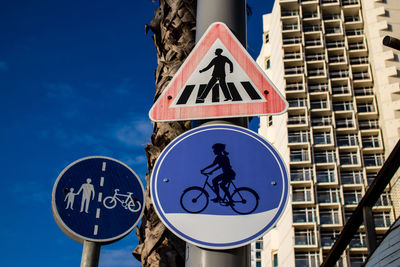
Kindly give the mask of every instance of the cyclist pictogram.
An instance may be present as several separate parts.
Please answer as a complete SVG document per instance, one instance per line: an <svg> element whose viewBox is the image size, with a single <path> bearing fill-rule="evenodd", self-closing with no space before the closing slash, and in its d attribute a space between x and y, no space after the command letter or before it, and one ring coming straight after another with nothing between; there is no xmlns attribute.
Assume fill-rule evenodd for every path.
<svg viewBox="0 0 400 267"><path fill-rule="evenodd" d="M111 209L115 208L118 202L122 205L123 208L128 209L132 212L136 212L140 210L141 208L141 202L134 198L132 198L132 192L127 192L127 194L123 194L119 193L119 189L115 189L113 194L115 195L104 198L103 204L107 209Z"/></svg>
<svg viewBox="0 0 400 267"><path fill-rule="evenodd" d="M213 202L218 203L223 206L230 206L236 213L243 214L250 214L257 208L259 197L257 193L253 189L246 187L237 188L233 181L237 175L232 168L228 155L230 154L226 151L226 145L221 143L214 143L212 147L213 152L216 156L213 162L201 170L201 174L205 175L206 179L202 187L195 186L185 189L180 199L181 206L186 211L190 213L201 213L208 205L209 199L209 195L206 189L207 185L217 197L211 199ZM222 170L222 173L212 179L212 185L208 182L209 176L217 170ZM222 198L219 190L220 186L224 193ZM208 172L205 171L209 169L213 169Z"/></svg>
<svg viewBox="0 0 400 267"><path fill-rule="evenodd" d="M259 201L259 197L257 193L253 189L246 187L236 187L233 181L229 181L226 186L227 190L224 195L225 196L219 198L218 203L223 206L230 206L232 210L239 214L249 214L256 210L258 206ZM193 186L185 189L180 199L180 204L184 210L190 213L199 213L205 210L209 203L209 198L210 196L206 189L206 187L210 188L216 195L217 193L213 187L208 181L209 175L202 172L202 174L206 176L206 179L202 187L197 186Z"/></svg>

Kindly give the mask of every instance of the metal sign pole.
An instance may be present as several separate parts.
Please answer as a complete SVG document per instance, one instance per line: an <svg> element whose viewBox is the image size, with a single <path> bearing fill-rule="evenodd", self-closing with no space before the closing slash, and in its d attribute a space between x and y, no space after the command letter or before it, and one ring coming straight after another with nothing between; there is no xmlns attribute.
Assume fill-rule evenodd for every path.
<svg viewBox="0 0 400 267"><path fill-rule="evenodd" d="M197 7L196 30L196 43L200 39L203 34L212 23L217 22L224 22L231 30L244 47L247 47L246 14L246 0L197 0ZM208 267L215 266L238 267L243 267L250 266L250 245L245 246L234 249L224 250L213 250L201 248L188 243L186 245L186 256L185 267ZM248 118L234 118L222 122L229 123L248 128ZM193 121L193 127L199 126L205 123L209 124L221 122L222 121Z"/></svg>
<svg viewBox="0 0 400 267"><path fill-rule="evenodd" d="M100 253L100 249L101 247L100 243L88 241L85 240L83 246L82 256L81 261L81 267L98 267Z"/></svg>

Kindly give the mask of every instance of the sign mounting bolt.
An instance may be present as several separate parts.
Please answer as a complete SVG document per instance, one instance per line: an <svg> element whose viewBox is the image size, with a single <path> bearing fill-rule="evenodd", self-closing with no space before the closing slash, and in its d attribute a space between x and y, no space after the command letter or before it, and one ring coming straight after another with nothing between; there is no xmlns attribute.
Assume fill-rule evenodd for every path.
<svg viewBox="0 0 400 267"><path fill-rule="evenodd" d="M172 98L172 96L170 94L168 97L168 100L171 100Z"/></svg>

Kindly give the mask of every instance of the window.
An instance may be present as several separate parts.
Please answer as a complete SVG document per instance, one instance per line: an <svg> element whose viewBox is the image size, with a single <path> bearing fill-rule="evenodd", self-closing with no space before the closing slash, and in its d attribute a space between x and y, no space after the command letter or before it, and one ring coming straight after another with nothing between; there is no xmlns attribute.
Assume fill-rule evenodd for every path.
<svg viewBox="0 0 400 267"><path fill-rule="evenodd" d="M337 145L340 146L357 146L358 144L358 136L355 134L348 134L344 135L337 135L336 137L337 141Z"/></svg>
<svg viewBox="0 0 400 267"><path fill-rule="evenodd" d="M293 208L292 213L293 211L293 222L298 223L311 223L316 221L316 213L315 208L309 207L307 208Z"/></svg>
<svg viewBox="0 0 400 267"><path fill-rule="evenodd" d="M391 224L391 219L390 212L376 212L378 213L373 213L374 220L376 228L377 227L389 227Z"/></svg>
<svg viewBox="0 0 400 267"><path fill-rule="evenodd" d="M290 153L290 160L293 162L308 161L309 159L308 150L306 149L298 149L296 150L291 150Z"/></svg>
<svg viewBox="0 0 400 267"><path fill-rule="evenodd" d="M371 148L380 147L380 143L379 136L377 135L373 135L369 136L363 136L362 139L362 144L364 148Z"/></svg>
<svg viewBox="0 0 400 267"><path fill-rule="evenodd" d="M375 180L377 173L373 172L369 172L365 175L367 176L367 181L368 185L371 185L374 180Z"/></svg>
<svg viewBox="0 0 400 267"><path fill-rule="evenodd" d="M335 152L334 150L330 150L328 151L315 151L314 154L314 162L317 163L328 163L335 162L336 157L335 156Z"/></svg>
<svg viewBox="0 0 400 267"><path fill-rule="evenodd" d="M367 255L361 254L351 254L350 257L350 265L353 267L359 267L363 266L364 262L367 258Z"/></svg>
<svg viewBox="0 0 400 267"><path fill-rule="evenodd" d="M338 210L334 209L330 209L326 210L320 210L319 215L320 213L320 223L323 224L338 224L340 223L339 218L339 214Z"/></svg>
<svg viewBox="0 0 400 267"><path fill-rule="evenodd" d="M273 125L273 118L270 114L270 117L269 115L267 119L268 121L268 125L269 127Z"/></svg>
<svg viewBox="0 0 400 267"><path fill-rule="evenodd" d="M292 132L289 132L288 135L288 139L289 143L304 143L309 141L309 131L296 131Z"/></svg>
<svg viewBox="0 0 400 267"><path fill-rule="evenodd" d="M332 246L339 235L340 235L340 231L321 231L320 234L321 245L324 247L328 247Z"/></svg>
<svg viewBox="0 0 400 267"><path fill-rule="evenodd" d="M292 168L291 167L290 172L291 181L308 181L312 180L312 169L310 168Z"/></svg>
<svg viewBox="0 0 400 267"><path fill-rule="evenodd" d="M307 253L295 253L295 266L298 267L316 267L320 265L319 257L319 253L317 252L309 252Z"/></svg>
<svg viewBox="0 0 400 267"><path fill-rule="evenodd" d="M348 172L342 172L341 175L341 183L344 184L362 184L363 182L363 176L362 171L350 171Z"/></svg>
<svg viewBox="0 0 400 267"><path fill-rule="evenodd" d="M392 32L393 30L393 28L391 24L387 24L387 31L388 31Z"/></svg>
<svg viewBox="0 0 400 267"><path fill-rule="evenodd" d="M308 229L306 230L295 230L295 245L315 245L315 235L313 230Z"/></svg>
<svg viewBox="0 0 400 267"><path fill-rule="evenodd" d="M383 192L378 200L375 205L376 206L387 206L391 205L391 200L388 192Z"/></svg>
<svg viewBox="0 0 400 267"><path fill-rule="evenodd" d="M331 144L332 142L332 140L330 132L317 132L313 134L314 144L318 145L321 144Z"/></svg>
<svg viewBox="0 0 400 267"><path fill-rule="evenodd" d="M293 188L292 197L293 202L307 202L312 200L311 192L311 188L303 187L305 188Z"/></svg>
<svg viewBox="0 0 400 267"><path fill-rule="evenodd" d="M384 159L384 158L383 154L368 154L364 155L364 164L366 167L375 166L379 166L383 165Z"/></svg>
<svg viewBox="0 0 400 267"><path fill-rule="evenodd" d="M274 252L272 258L272 267L278 267L278 256L277 252Z"/></svg>
<svg viewBox="0 0 400 267"><path fill-rule="evenodd" d="M325 183L336 182L336 178L334 169L322 169L316 171L317 182L320 183Z"/></svg>
<svg viewBox="0 0 400 267"><path fill-rule="evenodd" d="M269 41L269 33L266 33L265 36L264 41L265 39L265 43L268 43Z"/></svg>
<svg viewBox="0 0 400 267"><path fill-rule="evenodd" d="M357 152L347 152L345 153L341 153L340 156L340 164L343 165L353 165L358 164L358 157Z"/></svg>
<svg viewBox="0 0 400 267"><path fill-rule="evenodd" d="M361 190L351 190L349 191L345 191L343 192L344 202L346 205L357 205L361 199L362 198L362 194Z"/></svg>
<svg viewBox="0 0 400 267"><path fill-rule="evenodd" d="M270 57L266 57L265 60L265 68L266 70L270 68L271 66Z"/></svg>
<svg viewBox="0 0 400 267"><path fill-rule="evenodd" d="M385 15L386 17L390 17L390 12L387 10L385 10Z"/></svg>
<svg viewBox="0 0 400 267"><path fill-rule="evenodd" d="M397 62L399 62L400 60L399 59L399 55L395 53L394 54L393 60Z"/></svg>
<svg viewBox="0 0 400 267"><path fill-rule="evenodd" d="M317 191L318 203L335 203L339 201L339 194L338 189L334 189L330 188L331 189L319 190Z"/></svg>
<svg viewBox="0 0 400 267"><path fill-rule="evenodd" d="M255 243L256 247L257 250L262 250L263 249L263 245L262 241L256 241L256 245Z"/></svg>
<svg viewBox="0 0 400 267"><path fill-rule="evenodd" d="M364 233L356 233L353 237L353 238L350 243L350 247L353 248L362 248L366 247L366 234Z"/></svg>

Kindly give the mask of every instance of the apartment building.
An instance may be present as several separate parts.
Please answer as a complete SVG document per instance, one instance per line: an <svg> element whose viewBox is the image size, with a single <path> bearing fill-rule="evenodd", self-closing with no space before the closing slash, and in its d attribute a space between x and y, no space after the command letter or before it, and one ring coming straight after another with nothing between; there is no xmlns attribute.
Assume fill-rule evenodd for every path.
<svg viewBox="0 0 400 267"><path fill-rule="evenodd" d="M252 260L254 266L318 266L333 244L340 231L375 177L381 166L400 136L400 52L382 46L382 39L386 34L400 38L400 6L397 0L276 0L272 12L263 16L264 37L262 49L257 61L286 98L289 104L288 112L284 115L261 117L259 132L276 147L285 160L290 174L290 204L276 226L261 240L257 241ZM397 216L393 205L398 206L397 182L394 178L392 186L387 188L373 209L373 213L378 240L382 237ZM357 234L338 262L336 266L361 266L367 256L365 229L361 226Z"/></svg>

